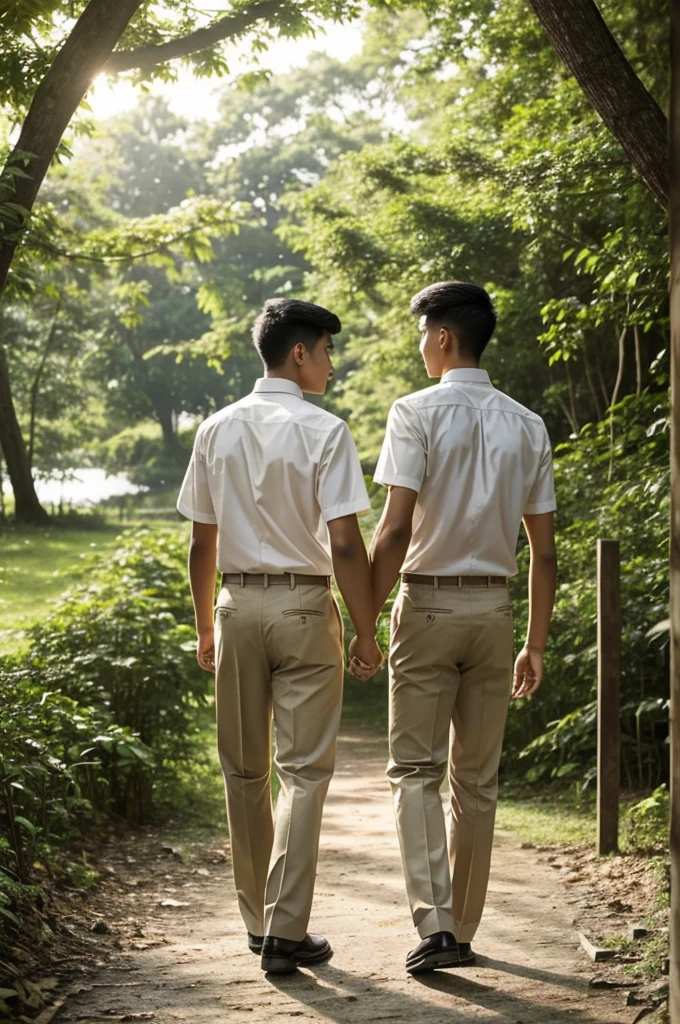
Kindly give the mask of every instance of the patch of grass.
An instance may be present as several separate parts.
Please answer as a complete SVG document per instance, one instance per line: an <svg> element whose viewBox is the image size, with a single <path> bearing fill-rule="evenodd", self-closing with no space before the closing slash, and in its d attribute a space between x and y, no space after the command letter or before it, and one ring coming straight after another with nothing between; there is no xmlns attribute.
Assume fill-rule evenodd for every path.
<svg viewBox="0 0 680 1024"><path fill-rule="evenodd" d="M539 846L546 846L564 843L593 843L595 836L595 809L584 802L577 803L564 794L546 794L523 796L513 789L505 791L501 788L497 817L497 827L514 833L519 841Z"/></svg>
<svg viewBox="0 0 680 1024"><path fill-rule="evenodd" d="M67 590L86 576L93 556L115 550L120 532L118 527L101 525L93 526L84 524L64 527L56 525L34 527L13 525L4 528L0 534L0 652L8 652L14 645L13 631L27 628L36 623L44 612Z"/></svg>
<svg viewBox="0 0 680 1024"><path fill-rule="evenodd" d="M64 523L57 520L45 526L29 526L12 523L0 528L0 654L14 652L21 643L21 637L17 632L31 627L72 587L86 579L93 561L115 551L125 530L130 524L121 525L98 516L83 515L70 517ZM184 524L177 523L177 529L185 529Z"/></svg>
<svg viewBox="0 0 680 1024"><path fill-rule="evenodd" d="M626 936L612 936L601 939L600 943L605 947L615 950L618 955L640 957L636 962L622 965L624 973L635 979L650 983L662 977L665 962L668 956L668 931L655 929L654 920L650 920L645 923L652 929L648 935L638 939L631 939Z"/></svg>
<svg viewBox="0 0 680 1024"><path fill-rule="evenodd" d="M366 682L356 680L345 672L342 716L342 725L361 725L366 726L386 736L388 725L388 682L386 669L382 669L373 679Z"/></svg>

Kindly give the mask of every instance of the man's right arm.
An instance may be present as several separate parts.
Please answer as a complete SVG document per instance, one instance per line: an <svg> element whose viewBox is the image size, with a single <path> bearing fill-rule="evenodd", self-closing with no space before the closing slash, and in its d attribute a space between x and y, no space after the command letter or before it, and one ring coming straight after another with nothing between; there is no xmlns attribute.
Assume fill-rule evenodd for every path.
<svg viewBox="0 0 680 1024"><path fill-rule="evenodd" d="M190 586L194 606L197 637L197 658L200 666L207 671L213 672L215 668L213 610L215 595L216 569L216 553L218 529L216 525L193 522L188 563Z"/></svg>
<svg viewBox="0 0 680 1024"><path fill-rule="evenodd" d="M377 668L381 664L382 654L375 640L376 615L374 611L369 562L356 514L352 514L329 520L327 524L329 534L335 579L355 628L356 636L352 643L352 655L371 668Z"/></svg>
<svg viewBox="0 0 680 1024"><path fill-rule="evenodd" d="M513 698L527 697L536 692L542 680L543 670L543 652L546 644L556 589L557 571L557 561L554 530L554 512L523 516L523 521L530 547L529 594L529 618L526 641L516 660L514 685L512 694Z"/></svg>
<svg viewBox="0 0 680 1024"><path fill-rule="evenodd" d="M397 580L411 540L413 514L418 495L416 491L406 487L390 486L383 513L372 538L370 555L374 602L374 612L377 617Z"/></svg>

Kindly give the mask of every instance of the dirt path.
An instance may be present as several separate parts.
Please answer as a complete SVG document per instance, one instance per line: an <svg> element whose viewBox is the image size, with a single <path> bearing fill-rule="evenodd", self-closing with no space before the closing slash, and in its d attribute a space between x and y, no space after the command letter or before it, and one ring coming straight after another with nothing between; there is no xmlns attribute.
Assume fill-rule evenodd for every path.
<svg viewBox="0 0 680 1024"><path fill-rule="evenodd" d="M401 1024L461 1024L472 1021L517 1024L631 1024L636 1010L624 1007L624 992L588 988L595 971L578 945L570 909L553 870L532 850L522 850L508 835L498 835L486 914L475 943L479 964L464 970L433 973L420 981L405 974L403 957L415 943L404 892L389 791L384 776L385 756L382 744L356 734L341 738L338 769L327 802L311 928L328 936L336 952L330 963L277 980L266 978L247 946L231 885L228 859L220 865L206 855L203 868L159 858L156 892L130 891L127 910L141 940L117 953L112 962L84 981L80 993L70 998L55 1020L60 1024L75 1022L154 1020L163 1024L221 1024L225 1022L260 1024L290 1020L337 1022L397 1021ZM185 905L162 907L162 899Z"/></svg>

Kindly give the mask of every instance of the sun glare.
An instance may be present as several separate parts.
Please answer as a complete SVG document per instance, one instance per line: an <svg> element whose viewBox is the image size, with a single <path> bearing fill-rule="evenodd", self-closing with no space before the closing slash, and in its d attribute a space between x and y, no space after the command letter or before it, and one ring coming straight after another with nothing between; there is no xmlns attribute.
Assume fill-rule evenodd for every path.
<svg viewBox="0 0 680 1024"><path fill-rule="evenodd" d="M329 40L332 39L333 56L340 60L348 60L362 48L362 25L360 21L342 25L326 21L316 36L292 40L278 39L260 59L260 66L277 75L304 66L312 53L329 50ZM173 112L190 120L217 117L217 94L225 84L253 67L246 42L233 50L234 55L230 63L232 74L224 79L196 79L188 68L180 69L176 83L154 83L150 88L152 94L164 96ZM140 88L125 80L108 79L103 74L96 81L88 97L93 119L102 120L133 109L140 97Z"/></svg>

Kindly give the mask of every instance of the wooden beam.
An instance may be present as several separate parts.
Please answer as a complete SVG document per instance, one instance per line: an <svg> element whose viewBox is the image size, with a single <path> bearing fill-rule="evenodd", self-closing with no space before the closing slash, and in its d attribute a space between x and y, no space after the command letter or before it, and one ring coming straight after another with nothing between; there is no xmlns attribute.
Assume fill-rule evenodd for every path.
<svg viewBox="0 0 680 1024"><path fill-rule="evenodd" d="M670 141L670 240L671 265L670 286L671 347L671 504L670 543L671 699L670 724L671 784L671 826L670 845L671 867L671 905L669 935L669 1013L672 1024L680 1023L680 0L671 0L671 88Z"/></svg>
<svg viewBox="0 0 680 1024"><path fill-rule="evenodd" d="M597 853L601 856L614 852L618 849L619 797L620 781L620 665L621 639L620 570L619 541L600 539L597 544L598 607L598 764L597 787Z"/></svg>

